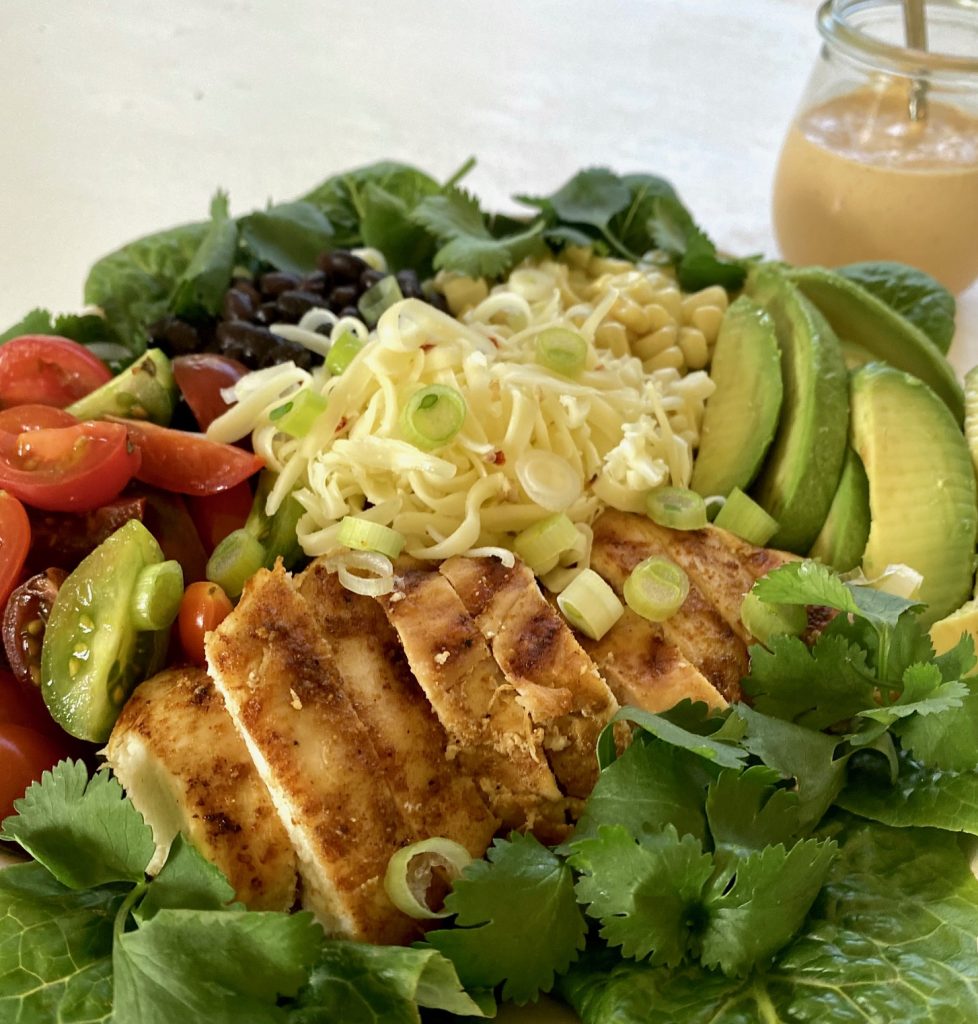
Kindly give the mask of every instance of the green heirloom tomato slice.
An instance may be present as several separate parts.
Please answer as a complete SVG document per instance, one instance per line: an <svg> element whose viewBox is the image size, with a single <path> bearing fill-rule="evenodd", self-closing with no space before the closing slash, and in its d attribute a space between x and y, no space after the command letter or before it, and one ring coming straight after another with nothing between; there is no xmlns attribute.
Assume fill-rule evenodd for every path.
<svg viewBox="0 0 978 1024"><path fill-rule="evenodd" d="M42 647L41 682L43 696L53 718L70 734L92 742L105 742L125 701L136 684L160 668L166 652L167 631L139 632L132 617L133 591L144 567L164 561L163 551L150 532L138 520L130 520L88 555L63 583L51 611Z"/></svg>

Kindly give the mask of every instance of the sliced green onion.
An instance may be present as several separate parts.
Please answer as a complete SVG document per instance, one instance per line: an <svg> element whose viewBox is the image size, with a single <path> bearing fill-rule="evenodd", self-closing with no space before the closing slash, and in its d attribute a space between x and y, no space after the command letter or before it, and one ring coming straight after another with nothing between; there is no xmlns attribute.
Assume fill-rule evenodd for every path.
<svg viewBox="0 0 978 1024"><path fill-rule="evenodd" d="M681 607L689 592L689 578L680 566L668 559L660 556L651 556L635 567L624 583L623 590L625 601L632 610L643 617L652 621L661 622L669 618Z"/></svg>
<svg viewBox="0 0 978 1024"><path fill-rule="evenodd" d="M132 598L131 613L133 626L140 631L155 631L168 628L176 618L183 594L183 571L178 561L170 560L146 566L137 578Z"/></svg>
<svg viewBox="0 0 978 1024"><path fill-rule="evenodd" d="M297 439L307 435L318 418L327 409L327 399L317 392L306 389L299 392L288 402L272 411L269 415L270 420L277 423L278 429Z"/></svg>
<svg viewBox="0 0 978 1024"><path fill-rule="evenodd" d="M358 300L357 307L367 327L374 327L384 312L391 306L403 300L403 295L397 280L392 274L381 279L365 291Z"/></svg>
<svg viewBox="0 0 978 1024"><path fill-rule="evenodd" d="M704 498L707 517L713 523L726 502L726 497L722 495L712 495Z"/></svg>
<svg viewBox="0 0 978 1024"><path fill-rule="evenodd" d="M779 529L779 523L740 489L735 487L730 493L714 520L715 526L725 529L748 542L760 546L764 546Z"/></svg>
<svg viewBox="0 0 978 1024"><path fill-rule="evenodd" d="M609 584L589 567L579 573L557 597L557 604L564 616L573 627L594 640L600 640L624 613L624 607Z"/></svg>
<svg viewBox="0 0 978 1024"><path fill-rule="evenodd" d="M572 505L581 495L583 487L582 476L567 460L553 452L537 450L525 453L517 459L514 468L516 475L528 498L534 503L552 512L563 511Z"/></svg>
<svg viewBox="0 0 978 1024"><path fill-rule="evenodd" d="M751 635L766 647L770 647L770 642L773 637L780 635L800 636L806 630L808 622L805 606L770 603L764 601L751 591L746 594L741 605L740 616L743 625Z"/></svg>
<svg viewBox="0 0 978 1024"><path fill-rule="evenodd" d="M403 549L406 539L402 534L386 526L352 516L345 516L341 522L338 537L339 543L353 550L378 552L389 558L396 558Z"/></svg>
<svg viewBox="0 0 978 1024"><path fill-rule="evenodd" d="M536 337L536 362L548 369L564 376L573 377L580 373L585 366L587 355L587 343L584 337L575 331L569 329L556 327L544 330Z"/></svg>
<svg viewBox="0 0 978 1024"><path fill-rule="evenodd" d="M403 409L400 420L401 431L407 441L422 449L429 450L440 447L450 442L459 432L464 422L467 409L464 397L455 389L445 385L435 384L420 389L413 394Z"/></svg>
<svg viewBox="0 0 978 1024"><path fill-rule="evenodd" d="M545 574L555 567L561 554L573 547L579 538L578 531L566 514L558 513L536 523L516 536L513 543L513 548L518 557L537 575Z"/></svg>
<svg viewBox="0 0 978 1024"><path fill-rule="evenodd" d="M355 357L364 347L365 343L351 332L345 330L332 342L324 364L331 375L340 375L346 370Z"/></svg>
<svg viewBox="0 0 978 1024"><path fill-rule="evenodd" d="M217 583L233 600L241 595L245 582L262 568L265 562L266 554L264 547L252 534L242 527L232 532L219 543L209 558L206 568L206 578L212 582Z"/></svg>
<svg viewBox="0 0 978 1024"><path fill-rule="evenodd" d="M648 516L658 525L679 530L690 530L699 529L707 525L707 516L706 505L703 498L693 490L678 487L666 486L650 492L647 497L646 504Z"/></svg>
<svg viewBox="0 0 978 1024"><path fill-rule="evenodd" d="M433 910L427 900L435 870L442 872L446 881L450 883L460 876L472 858L466 849L455 841L440 837L433 837L412 844L398 851L389 860L384 880L384 887L392 903L405 914L416 919L441 919L449 916L449 912Z"/></svg>

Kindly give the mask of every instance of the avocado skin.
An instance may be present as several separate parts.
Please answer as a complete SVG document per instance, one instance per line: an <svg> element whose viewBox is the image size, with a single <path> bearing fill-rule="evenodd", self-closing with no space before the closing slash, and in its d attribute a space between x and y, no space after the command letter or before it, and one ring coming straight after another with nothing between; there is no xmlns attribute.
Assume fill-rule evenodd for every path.
<svg viewBox="0 0 978 1024"><path fill-rule="evenodd" d="M752 493L756 501L780 523L771 545L800 554L808 553L823 525L836 492L844 458L848 428L848 399L847 372L838 338L816 308L775 267L758 268L747 285L750 293L768 311L774 322L780 350L784 398L778 432Z"/></svg>
<svg viewBox="0 0 978 1024"><path fill-rule="evenodd" d="M703 495L727 495L735 487L746 489L757 475L775 434L783 396L779 352L773 321L763 308L746 296L741 296L728 309L720 329L711 366L711 376L718 388L706 403L698 455L694 466L690 487Z"/></svg>
<svg viewBox="0 0 978 1024"><path fill-rule="evenodd" d="M825 522L809 554L840 572L845 572L860 566L870 530L869 486L864 468L859 457L852 448L847 446L842 472L837 490Z"/></svg>
<svg viewBox="0 0 978 1024"><path fill-rule="evenodd" d="M964 420L964 393L952 367L927 335L863 287L843 276L821 267L805 267L788 271L789 278L819 309L839 337L870 351L874 357L921 379L944 400L959 424Z"/></svg>
<svg viewBox="0 0 978 1024"><path fill-rule="evenodd" d="M869 486L871 525L863 560L863 572L871 578L881 574L890 563L905 563L924 576L919 599L927 605L920 617L926 627L958 608L972 593L978 513L975 476L967 444L953 415L941 399L917 377L876 362L856 371L851 380L852 443L865 468Z"/></svg>

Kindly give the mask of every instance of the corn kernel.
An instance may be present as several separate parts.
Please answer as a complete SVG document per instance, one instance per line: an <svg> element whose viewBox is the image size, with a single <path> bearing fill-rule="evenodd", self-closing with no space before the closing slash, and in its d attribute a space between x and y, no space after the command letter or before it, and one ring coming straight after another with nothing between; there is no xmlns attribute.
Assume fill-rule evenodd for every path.
<svg viewBox="0 0 978 1024"><path fill-rule="evenodd" d="M709 345L715 343L725 313L717 306L702 306L693 310L690 319L690 324L702 332Z"/></svg>
<svg viewBox="0 0 978 1024"><path fill-rule="evenodd" d="M676 345L678 337L678 330L675 324L671 323L637 339L632 345L632 350L636 356L643 360L649 359L670 347Z"/></svg>
<svg viewBox="0 0 978 1024"><path fill-rule="evenodd" d="M704 306L716 306L723 310L727 308L728 302L727 293L721 285L713 285L688 295L682 300L682 311L684 319L688 320L691 316L694 309Z"/></svg>
<svg viewBox="0 0 978 1024"><path fill-rule="evenodd" d="M645 274L640 274L635 281L629 283L624 293L633 301L642 306L646 306L654 301L656 292L655 287Z"/></svg>
<svg viewBox="0 0 978 1024"><path fill-rule="evenodd" d="M709 361L709 347L702 331L694 327L684 327L679 331L678 340L678 345L685 359L687 367L692 370L703 369Z"/></svg>
<svg viewBox="0 0 978 1024"><path fill-rule="evenodd" d="M628 337L626 327L617 321L604 320L595 332L595 346L609 350L616 356L628 355L629 350Z"/></svg>
<svg viewBox="0 0 978 1024"><path fill-rule="evenodd" d="M667 310L674 320L679 323L682 320L683 300L681 292L673 286L663 288L656 293L655 302Z"/></svg>
<svg viewBox="0 0 978 1024"><path fill-rule="evenodd" d="M645 306L645 310L650 322L650 328L654 331L664 327L677 324L672 314L663 306L657 302L653 302Z"/></svg>
<svg viewBox="0 0 978 1024"><path fill-rule="evenodd" d="M649 319L643 308L623 295L619 295L611 309L611 315L624 324L633 332L637 334L645 334L649 329Z"/></svg>
<svg viewBox="0 0 978 1024"><path fill-rule="evenodd" d="M468 309L476 306L488 296L489 290L485 280L461 276L446 279L441 286L451 313L456 316Z"/></svg>
<svg viewBox="0 0 978 1024"><path fill-rule="evenodd" d="M682 368L685 362L683 354L680 348L676 346L671 346L658 354L645 361L642 366L647 372L651 372L669 367L677 370Z"/></svg>

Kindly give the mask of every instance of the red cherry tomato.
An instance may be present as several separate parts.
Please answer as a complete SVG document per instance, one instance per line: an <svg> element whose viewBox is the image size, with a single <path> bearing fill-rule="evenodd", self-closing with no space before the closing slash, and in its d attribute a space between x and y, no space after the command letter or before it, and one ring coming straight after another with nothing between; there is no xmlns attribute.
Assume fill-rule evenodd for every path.
<svg viewBox="0 0 978 1024"><path fill-rule="evenodd" d="M204 581L191 584L186 590L182 600L178 618L178 625L181 644L188 659L195 665L206 666L204 640L206 633L216 628L232 610L232 604L222 588L216 584Z"/></svg>
<svg viewBox="0 0 978 1024"><path fill-rule="evenodd" d="M237 447L211 441L202 436L159 426L150 423L115 419L115 424L126 425L132 442L141 451L142 461L136 475L137 479L167 491L193 495L210 495L240 484L263 467L262 459Z"/></svg>
<svg viewBox="0 0 978 1024"><path fill-rule="evenodd" d="M172 362L173 373L177 385L194 415L203 432L210 424L230 407L221 396L221 389L230 387L248 372L248 368L236 360L212 353L198 353L175 358Z"/></svg>
<svg viewBox="0 0 978 1024"><path fill-rule="evenodd" d="M0 432L15 436L26 431L72 426L78 423L77 418L64 410L36 403L22 405L0 410Z"/></svg>
<svg viewBox="0 0 978 1024"><path fill-rule="evenodd" d="M14 812L14 801L19 800L32 782L40 779L43 772L51 768L67 754L63 746L59 741L34 729L20 725L1 723L0 728L0 820Z"/></svg>
<svg viewBox="0 0 978 1024"><path fill-rule="evenodd" d="M26 511L19 500L0 489L0 610L4 607L11 592L19 580L29 549L31 533L30 526Z"/></svg>
<svg viewBox="0 0 978 1024"><path fill-rule="evenodd" d="M219 542L236 529L243 527L251 511L253 500L253 494L248 482L244 482L213 495L188 498L188 508L201 539L208 553L212 552Z"/></svg>
<svg viewBox="0 0 978 1024"><path fill-rule="evenodd" d="M29 403L48 405L62 408L93 391L112 378L111 371L94 355L76 342L57 336L25 335L8 341L0 349L0 406L7 407Z"/></svg>
<svg viewBox="0 0 978 1024"><path fill-rule="evenodd" d="M27 430L17 435L0 434L0 485L28 505L50 511L87 511L107 503L119 494L139 467L140 455L138 450L130 446L126 428L118 424L93 421L62 427Z"/></svg>
<svg viewBox="0 0 978 1024"><path fill-rule="evenodd" d="M70 746L72 741L51 716L44 702L39 689L31 685L25 686L19 683L11 673L4 669L0 669L0 725L16 725L42 733L52 738L63 740L65 746Z"/></svg>

